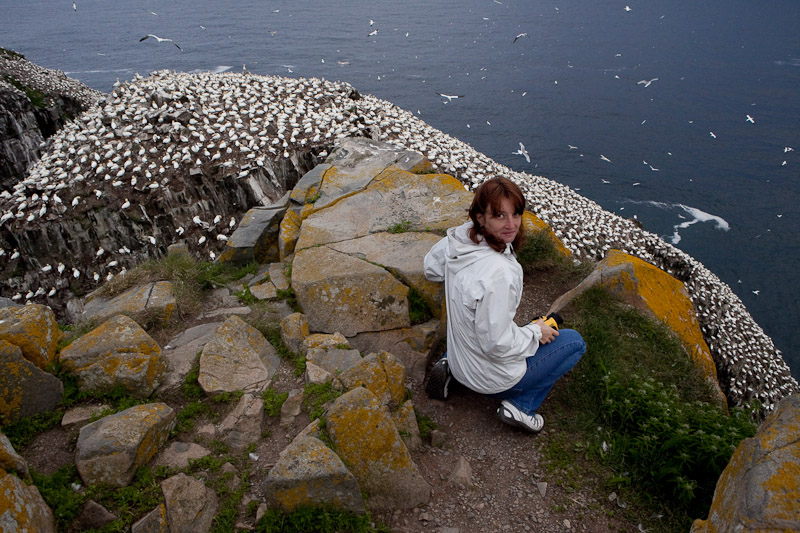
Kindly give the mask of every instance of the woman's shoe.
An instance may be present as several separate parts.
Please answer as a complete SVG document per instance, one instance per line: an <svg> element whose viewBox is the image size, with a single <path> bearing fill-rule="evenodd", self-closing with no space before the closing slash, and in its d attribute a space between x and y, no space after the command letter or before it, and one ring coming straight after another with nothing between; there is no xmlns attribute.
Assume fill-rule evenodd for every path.
<svg viewBox="0 0 800 533"><path fill-rule="evenodd" d="M538 414L529 415L522 412L507 400L503 400L497 411L498 417L505 423L522 429L531 433L538 433L544 427L544 421L542 416Z"/></svg>

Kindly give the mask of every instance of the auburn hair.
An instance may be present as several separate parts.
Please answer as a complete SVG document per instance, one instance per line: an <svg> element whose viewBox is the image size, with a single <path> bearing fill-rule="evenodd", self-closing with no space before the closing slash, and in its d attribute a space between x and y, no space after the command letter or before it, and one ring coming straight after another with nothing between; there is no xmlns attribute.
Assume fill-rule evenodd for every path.
<svg viewBox="0 0 800 533"><path fill-rule="evenodd" d="M521 215L525 209L526 202L520 187L506 177L496 177L482 183L476 191L468 213L473 225L469 232L470 239L477 245L482 237L492 249L503 254L506 247L505 243L490 234L486 233L485 228L478 223L477 215L487 216L501 211L501 204L504 199L510 199L514 209L514 214ZM524 230L522 224L512 244L515 251L520 249L524 241Z"/></svg>

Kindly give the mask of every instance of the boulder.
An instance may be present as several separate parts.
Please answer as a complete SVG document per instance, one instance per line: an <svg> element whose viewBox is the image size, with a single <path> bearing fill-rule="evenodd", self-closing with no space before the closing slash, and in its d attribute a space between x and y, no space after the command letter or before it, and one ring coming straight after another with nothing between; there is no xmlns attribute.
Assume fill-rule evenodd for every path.
<svg viewBox="0 0 800 533"><path fill-rule="evenodd" d="M210 455L211 451L195 443L175 441L161 451L153 463L154 466L165 466L176 469L182 470L190 467L190 460L196 460Z"/></svg>
<svg viewBox="0 0 800 533"><path fill-rule="evenodd" d="M338 331L348 337L363 331L385 330L409 326L408 301L408 288L400 282L388 271L371 263L336 251L328 247L322 246L298 251L294 259L291 284L295 291L298 302L304 311L311 330L332 333Z"/></svg>
<svg viewBox="0 0 800 533"><path fill-rule="evenodd" d="M247 212L237 228L227 241L227 246L220 256L219 261L240 264L246 264L254 262L267 263L280 260L280 253L277 245L281 222L287 209L287 198L277 203L266 207L261 206L251 209Z"/></svg>
<svg viewBox="0 0 800 533"><path fill-rule="evenodd" d="M418 449L423 445L414 407L412 400L407 400L395 411L392 413L392 417L399 432L406 446L410 450L414 450Z"/></svg>
<svg viewBox="0 0 800 533"><path fill-rule="evenodd" d="M424 258L433 245L440 240L441 236L426 232L387 233L382 232L355 239L329 244L330 248L385 268L405 284L418 292L436 317L441 318L444 311L444 284L428 281L424 275Z"/></svg>
<svg viewBox="0 0 800 533"><path fill-rule="evenodd" d="M167 366L159 346L134 320L125 315L116 315L98 327L73 342L61 351L60 357L63 367L77 375L79 388L83 391L98 392L106 392L119 385L123 386L130 394L140 398L147 398L159 386L166 372Z"/></svg>
<svg viewBox="0 0 800 533"><path fill-rule="evenodd" d="M55 361L56 350L61 334L55 315L49 307L37 304L32 304L20 307L8 307L0 308L0 339L20 347L23 356L42 370Z"/></svg>
<svg viewBox="0 0 800 533"><path fill-rule="evenodd" d="M325 349L336 348L349 349L350 347L346 338L341 333L335 332L331 334L321 333L316 333L308 335L303 339L300 354L307 355L308 351L313 348L320 348Z"/></svg>
<svg viewBox="0 0 800 533"><path fill-rule="evenodd" d="M290 512L301 506L316 506L331 507L361 514L365 512L364 504L358 483L339 457L321 441L314 437L305 436L297 438L281 452L277 462L269 472L261 487L269 505Z"/></svg>
<svg viewBox="0 0 800 533"><path fill-rule="evenodd" d="M153 317L158 317L166 322L169 321L176 308L176 301L174 296L172 284L167 281L158 281L134 287L112 298L107 298L95 295L89 296L83 307L82 319L98 322L103 322L115 315L121 314L129 316L143 324L147 320Z"/></svg>
<svg viewBox="0 0 800 533"><path fill-rule="evenodd" d="M364 332L349 338L348 342L362 353L369 353L386 351L391 353L400 360L406 370L406 378L421 383L424 379L427 363L432 347L444 334L444 324L435 318L424 323L414 325L410 327L378 332Z"/></svg>
<svg viewBox="0 0 800 533"><path fill-rule="evenodd" d="M405 381L405 370L402 364L391 354L387 352L382 352L377 354L373 353L366 356L357 363L340 374L339 379L346 390L351 390L357 387L364 387L372 392L383 405L397 406L404 401L406 396Z"/></svg>
<svg viewBox="0 0 800 533"><path fill-rule="evenodd" d="M800 395L794 394L781 401L773 413L766 418L753 438L743 440L734 452L729 463L718 480L707 520L696 520L691 529L692 533L730 532L800 531L800 439Z"/></svg>
<svg viewBox="0 0 800 533"><path fill-rule="evenodd" d="M78 531L91 530L99 529L108 524L114 521L118 518L104 507L95 501L90 499L85 503L78 516L71 526Z"/></svg>
<svg viewBox="0 0 800 533"><path fill-rule="evenodd" d="M167 364L167 371L158 390L159 392L175 390L179 388L198 359L198 355L209 341L214 338L216 330L223 322L213 322L192 327L171 339L162 352Z"/></svg>
<svg viewBox="0 0 800 533"><path fill-rule="evenodd" d="M50 533L56 531L54 515L40 494L36 486L27 484L15 475L8 473L0 468L0 531L38 533Z"/></svg>
<svg viewBox="0 0 800 533"><path fill-rule="evenodd" d="M161 486L165 501L166 515L170 533L205 533L209 531L212 525L219 506L218 498L215 492L200 480L182 473L176 475L162 481Z"/></svg>
<svg viewBox="0 0 800 533"><path fill-rule="evenodd" d="M311 363L325 370L333 375L338 375L342 372L359 363L362 359L360 352L357 350L337 348L310 348L306 354L306 360Z"/></svg>
<svg viewBox="0 0 800 533"><path fill-rule="evenodd" d="M305 396L303 389L293 389L289 391L288 396L281 406L280 413L280 425L284 427L291 425L295 419L301 412L303 403Z"/></svg>
<svg viewBox="0 0 800 533"><path fill-rule="evenodd" d="M213 395L225 392L241 391L259 393L266 389L279 365L280 359L275 349L258 330L246 323L236 315L228 318L217 330L214 338L205 345L201 354L198 382L206 394Z"/></svg>
<svg viewBox="0 0 800 533"><path fill-rule="evenodd" d="M255 285L249 286L250 293L258 300L264 300L275 299L277 296L277 292L276 288L271 281L267 281Z"/></svg>
<svg viewBox="0 0 800 533"><path fill-rule="evenodd" d="M92 405L81 405L67 410L64 414L61 421L61 428L68 429L77 426L81 427L90 422L92 418L100 414L105 410L110 408L107 404L94 404Z"/></svg>
<svg viewBox="0 0 800 533"><path fill-rule="evenodd" d="M27 463L24 458L18 454L9 440L3 433L0 433L0 468L8 473L14 473L19 477L26 481L31 481L31 479Z"/></svg>
<svg viewBox="0 0 800 533"><path fill-rule="evenodd" d="M323 244L337 243L386 231L424 231L443 230L464 223L466 212L472 200L473 194L464 190L463 185L454 177L443 175L416 175L392 166L378 175L369 176L369 186L356 194L350 194L325 208L326 204L322 198L314 204L315 211L303 220L295 252ZM358 185L346 184L341 176L337 178L341 183L336 188L344 187L358 189ZM330 174L332 170L326 173L326 185Z"/></svg>
<svg viewBox="0 0 800 533"><path fill-rule="evenodd" d="M165 504L160 504L131 526L131 533L169 533L169 526L167 521L166 508Z"/></svg>
<svg viewBox="0 0 800 533"><path fill-rule="evenodd" d="M249 444L257 442L262 436L264 421L263 398L252 394L243 394L235 408L225 417L219 427L222 440L236 453L243 451Z"/></svg>
<svg viewBox="0 0 800 533"><path fill-rule="evenodd" d="M280 322L280 326L281 338L283 342L289 350L297 354L302 353L302 344L305 338L309 336L309 330L308 323L305 317L302 313L293 313L283 318Z"/></svg>
<svg viewBox="0 0 800 533"><path fill-rule="evenodd" d="M719 385L715 363L701 331L692 302L683 284L678 280L657 267L636 257L618 250L611 250L586 279L577 286L557 299L551 306L549 312L557 312L573 299L590 287L599 283L604 284L621 297L625 302L654 317L662 322L676 334L700 371L702 372L715 394L714 402L727 410L727 401Z"/></svg>
<svg viewBox="0 0 800 533"><path fill-rule="evenodd" d="M306 362L305 379L307 383L316 385L333 382L335 379L334 375L326 370L310 362Z"/></svg>
<svg viewBox="0 0 800 533"><path fill-rule="evenodd" d="M4 340L0 340L0 423L5 424L39 413L55 409L61 401L63 393L63 384L58 378L42 370L23 356L22 351L19 347Z"/></svg>
<svg viewBox="0 0 800 533"><path fill-rule="evenodd" d="M289 281L286 275L286 263L269 263L269 278L277 290L286 290L290 288Z"/></svg>
<svg viewBox="0 0 800 533"><path fill-rule="evenodd" d="M135 406L116 414L107 416L83 427L80 431L76 447L76 467L85 484L105 484L119 487L129 485L138 467L145 464L156 454L167 439L176 422L176 415L172 408L162 402Z"/></svg>
<svg viewBox="0 0 800 533"><path fill-rule="evenodd" d="M431 488L419 472L386 408L371 391L359 386L339 397L328 411L326 425L330 438L339 456L348 467L360 486L368 495L370 507L377 509L389 509L410 508L425 504L430 500Z"/></svg>

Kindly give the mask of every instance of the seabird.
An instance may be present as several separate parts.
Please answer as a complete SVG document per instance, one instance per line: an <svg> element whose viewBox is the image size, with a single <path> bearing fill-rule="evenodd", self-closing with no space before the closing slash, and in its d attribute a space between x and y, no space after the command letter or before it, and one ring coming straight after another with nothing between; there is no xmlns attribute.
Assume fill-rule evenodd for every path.
<svg viewBox="0 0 800 533"><path fill-rule="evenodd" d="M519 38L528 36L528 33L521 33L517 35L516 36L512 42L513 43L515 43Z"/></svg>
<svg viewBox="0 0 800 533"><path fill-rule="evenodd" d="M608 162L612 162L611 160L602 154L600 156L601 161L602 160Z"/></svg>
<svg viewBox="0 0 800 533"><path fill-rule="evenodd" d="M746 121L754 124L755 122L752 116L748 114L746 114Z"/></svg>
<svg viewBox="0 0 800 533"><path fill-rule="evenodd" d="M370 37L374 36L378 33L378 29L376 29L374 30L367 35Z"/></svg>
<svg viewBox="0 0 800 533"><path fill-rule="evenodd" d="M520 148L516 151L512 153L524 156L527 162L530 163L530 157L527 150L526 150L524 145L521 141L519 144Z"/></svg>
<svg viewBox="0 0 800 533"><path fill-rule="evenodd" d="M160 43L165 42L169 42L173 44L175 46L182 52L182 48L176 43L171 39L167 38L161 38L154 34L147 34L147 35L143 37L138 41L141 42L149 38L153 38L155 39Z"/></svg>
<svg viewBox="0 0 800 533"><path fill-rule="evenodd" d="M709 133L712 138L716 139L717 137L713 131L710 131Z"/></svg>
<svg viewBox="0 0 800 533"><path fill-rule="evenodd" d="M454 99L462 98L465 96L463 95L450 95L442 93L436 92L436 94L446 99L447 101L442 103L448 103L448 102L453 100Z"/></svg>
<svg viewBox="0 0 800 533"><path fill-rule="evenodd" d="M659 78L653 78L649 80L641 80L637 82L637 84L644 85L645 88L649 87L652 82L659 80Z"/></svg>

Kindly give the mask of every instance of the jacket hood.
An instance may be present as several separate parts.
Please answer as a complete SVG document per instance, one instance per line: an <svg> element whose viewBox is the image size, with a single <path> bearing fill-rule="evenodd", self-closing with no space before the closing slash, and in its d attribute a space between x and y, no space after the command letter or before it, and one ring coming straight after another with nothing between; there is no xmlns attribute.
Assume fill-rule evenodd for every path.
<svg viewBox="0 0 800 533"><path fill-rule="evenodd" d="M497 252L489 246L483 238L479 236L480 242L477 244L472 241L469 236L469 232L473 225L471 220L459 226L450 228L447 232L448 242L447 252L448 258L448 267L452 272L456 272L472 264L477 261ZM505 254L512 254L512 248L510 244L507 244Z"/></svg>

